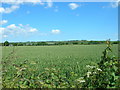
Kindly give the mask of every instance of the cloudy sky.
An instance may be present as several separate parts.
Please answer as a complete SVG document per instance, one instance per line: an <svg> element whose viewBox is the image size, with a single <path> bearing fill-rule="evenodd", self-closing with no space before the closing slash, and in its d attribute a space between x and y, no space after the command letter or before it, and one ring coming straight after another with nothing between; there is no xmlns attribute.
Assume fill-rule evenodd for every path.
<svg viewBox="0 0 120 90"><path fill-rule="evenodd" d="M105 40L110 38L112 40L118 40L118 4L115 2L64 2L41 2L38 0L27 0L30 2L24 2L24 0L21 0L21 2L9 2L2 0L2 4L0 7L0 16L1 14L2 18L0 21L0 34L1 36L0 41L5 41L5 40L18 42L21 41L49 41L54 40L52 41L59 40ZM10 1L14 1L16 0L12 0Z"/></svg>

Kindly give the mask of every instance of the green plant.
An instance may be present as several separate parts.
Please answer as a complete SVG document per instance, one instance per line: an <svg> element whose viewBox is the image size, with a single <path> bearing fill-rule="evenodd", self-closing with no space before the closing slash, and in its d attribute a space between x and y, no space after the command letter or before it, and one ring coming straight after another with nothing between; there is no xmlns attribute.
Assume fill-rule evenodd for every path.
<svg viewBox="0 0 120 90"><path fill-rule="evenodd" d="M9 42L7 41L5 41L4 44L4 46L9 46Z"/></svg>
<svg viewBox="0 0 120 90"><path fill-rule="evenodd" d="M92 65L86 65L88 62L88 61L91 62L91 58L85 59L85 58L81 60L81 59L71 56L65 56L65 50L67 50L68 51L70 49L72 50L70 51L74 53L74 48L78 48L76 50L79 48L83 50L85 50L78 46L70 47L54 47L56 48L50 47L40 47L44 53L45 53L45 50L48 50L46 54L40 53L41 57L45 57L42 59L39 57L35 59L31 60L28 59L24 60L17 58L16 60L16 53L14 47L13 48L12 52L9 53L7 57L5 57L3 64L4 68L3 75L2 81L3 80L2 84L4 88L86 88L119 88L120 86L119 74L118 69L119 64L117 60L119 60L113 54L111 47L110 41L108 41L107 44L107 46L103 52L103 54L99 63L94 62ZM23 53L26 57L34 56L34 52L32 56L28 48L24 47L24 52L28 50L30 54ZM62 51L61 56L55 57L56 53L62 48L63 53ZM84 69L87 70L87 74L85 71L85 74L82 78L81 72ZM35 50L38 52L36 48L37 47L32 47L32 50L35 51ZM87 46L87 50L89 49L93 46ZM82 64L87 67L87 69L85 69L83 66L82 68ZM48 53L49 52L55 52L51 58L52 53ZM17 47L15 48L20 48L18 51L22 50L21 49L21 47ZM44 68L44 70L42 70L40 69ZM81 53L81 54L82 55L84 52ZM88 55L84 54L85 57L85 55L87 56ZM8 46L7 49L9 49ZM98 52L100 50L99 48ZM70 54L71 53L67 52L68 53ZM97 59L95 58L94 58L95 60ZM54 59L53 57L54 55ZM61 57L62 55L62 59Z"/></svg>
<svg viewBox="0 0 120 90"><path fill-rule="evenodd" d="M94 88L120 88L120 83L119 79L120 81L120 76L118 71L118 67L119 65L118 60L113 54L111 49L111 45L109 39L107 42L107 46L105 50L103 52L103 56L101 57L101 61L95 66L86 66L89 68L88 71L84 77L85 81L85 84L84 82L83 87Z"/></svg>
<svg viewBox="0 0 120 90"><path fill-rule="evenodd" d="M31 68L30 67L30 62L26 61L25 61L19 65L15 65L15 64L13 65L16 71L14 72L14 76L12 77L4 77L3 87L6 88L66 88L75 87L74 83L73 85L74 82L73 82L75 78L78 75L76 74L73 72L72 71L69 75L69 79L65 74L61 73L59 69L56 70L55 68L45 68L45 70L44 71L37 74L36 72L38 72L37 68L36 70ZM32 63L33 65L33 62Z"/></svg>

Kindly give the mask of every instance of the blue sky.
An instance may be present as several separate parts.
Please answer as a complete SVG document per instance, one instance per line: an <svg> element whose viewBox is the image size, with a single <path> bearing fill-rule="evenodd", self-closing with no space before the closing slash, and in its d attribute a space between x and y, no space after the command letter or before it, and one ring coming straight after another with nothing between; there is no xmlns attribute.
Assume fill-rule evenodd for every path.
<svg viewBox="0 0 120 90"><path fill-rule="evenodd" d="M29 3L15 4L3 3L1 7L0 8L0 12L2 15L2 19L0 22L1 26L0 29L0 33L2 30L2 39L3 41L7 40L12 42L29 41L48 41L77 40L106 40L110 38L112 40L118 40L118 7L116 3L104 2L77 2L54 2L52 3L39 3L35 4Z"/></svg>

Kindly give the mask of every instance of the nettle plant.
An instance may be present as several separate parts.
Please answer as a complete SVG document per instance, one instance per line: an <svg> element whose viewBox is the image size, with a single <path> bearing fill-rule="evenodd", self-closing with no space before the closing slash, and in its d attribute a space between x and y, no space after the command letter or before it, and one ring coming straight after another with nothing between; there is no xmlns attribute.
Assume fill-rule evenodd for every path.
<svg viewBox="0 0 120 90"><path fill-rule="evenodd" d="M111 49L111 44L109 40L107 42L107 46L105 50L103 52L103 56L102 54L101 61L99 63L94 66L87 65L88 70L85 76L84 77L85 82L83 83L81 84L83 84L82 87L93 88L120 88L120 73L118 71L119 68L118 68L120 64L118 62L118 58L116 58L113 54L112 50Z"/></svg>
<svg viewBox="0 0 120 90"><path fill-rule="evenodd" d="M75 85L74 85L72 80L75 80L72 78L75 78L76 74L72 72L70 74L69 78L64 74L60 72L61 71L57 69L57 70L54 68L44 68L46 69L42 72L38 73L36 73L36 71L39 72L38 71L31 68L30 67L29 65L24 63L24 64L21 65L23 66L18 66L14 65L14 66L16 70L15 75L14 73L14 78L12 78L8 80L6 76L6 79L4 83L3 81L3 87L6 88L66 88L75 87Z"/></svg>

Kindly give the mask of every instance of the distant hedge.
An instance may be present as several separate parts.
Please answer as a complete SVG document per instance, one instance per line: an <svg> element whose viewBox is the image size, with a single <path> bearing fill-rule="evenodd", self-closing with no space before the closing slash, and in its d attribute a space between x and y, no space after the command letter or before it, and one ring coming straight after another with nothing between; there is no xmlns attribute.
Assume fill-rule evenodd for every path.
<svg viewBox="0 0 120 90"><path fill-rule="evenodd" d="M100 44L106 44L106 41L94 41L80 40L74 40L70 41L46 41L42 42L44 41L40 42L11 42L5 41L4 43L0 43L0 46L42 46L55 45L87 45ZM117 44L120 42L118 41L111 41L112 44Z"/></svg>

